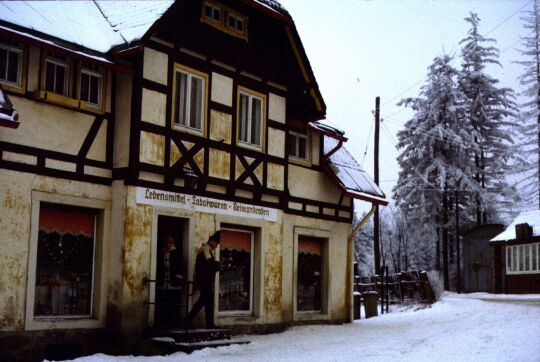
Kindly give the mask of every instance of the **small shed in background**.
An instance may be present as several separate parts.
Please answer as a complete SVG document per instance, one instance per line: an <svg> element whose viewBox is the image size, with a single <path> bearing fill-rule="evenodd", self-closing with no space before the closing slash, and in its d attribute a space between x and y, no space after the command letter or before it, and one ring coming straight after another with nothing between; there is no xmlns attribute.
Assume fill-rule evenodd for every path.
<svg viewBox="0 0 540 362"><path fill-rule="evenodd" d="M474 227L463 234L463 292L492 292L496 290L492 283L493 265L493 251L489 246L489 241L504 230L504 225L500 224L489 224Z"/></svg>
<svg viewBox="0 0 540 362"><path fill-rule="evenodd" d="M494 253L494 272L493 276L497 292L522 294L527 293L540 293L540 210L521 213L504 231L490 240Z"/></svg>

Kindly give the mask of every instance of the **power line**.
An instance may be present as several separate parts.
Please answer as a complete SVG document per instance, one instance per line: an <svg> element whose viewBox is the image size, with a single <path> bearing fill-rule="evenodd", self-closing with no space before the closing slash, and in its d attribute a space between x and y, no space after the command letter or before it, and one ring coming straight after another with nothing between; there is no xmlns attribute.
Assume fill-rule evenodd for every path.
<svg viewBox="0 0 540 362"><path fill-rule="evenodd" d="M366 142L366 146L363 157L361 163L361 167L363 167L364 161L366 157L367 153L367 152L371 138L371 133L373 129L373 125L374 123L375 122L371 123L370 129L368 133L368 138Z"/></svg>

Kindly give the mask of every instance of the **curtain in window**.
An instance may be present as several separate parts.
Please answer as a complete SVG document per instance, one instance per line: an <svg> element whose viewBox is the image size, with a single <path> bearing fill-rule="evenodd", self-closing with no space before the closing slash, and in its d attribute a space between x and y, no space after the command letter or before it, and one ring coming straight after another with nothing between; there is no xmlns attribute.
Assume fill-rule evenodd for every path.
<svg viewBox="0 0 540 362"><path fill-rule="evenodd" d="M300 236L298 240L297 287L297 311L320 311L322 308L322 253L323 240L316 238L312 238Z"/></svg>
<svg viewBox="0 0 540 362"><path fill-rule="evenodd" d="M252 241L252 232L225 230L221 230L220 259L222 266L219 276L219 311L249 311L251 308L251 298L252 262L253 258Z"/></svg>
<svg viewBox="0 0 540 362"><path fill-rule="evenodd" d="M176 113L177 111L176 123L183 125L187 125L188 107L187 97L188 91L188 75L181 72L177 72L176 77L176 92L177 96Z"/></svg>
<svg viewBox="0 0 540 362"><path fill-rule="evenodd" d="M190 127L198 129L202 129L201 125L202 121L203 82L203 80L199 78L191 76L191 93L190 116Z"/></svg>
<svg viewBox="0 0 540 362"><path fill-rule="evenodd" d="M262 103L260 99L256 98L252 98L251 121L251 138L250 143L261 146L261 131Z"/></svg>
<svg viewBox="0 0 540 362"><path fill-rule="evenodd" d="M40 207L38 241L34 311L34 316L83 315L90 315L93 285L94 245L95 211L88 209L43 203Z"/></svg>
<svg viewBox="0 0 540 362"><path fill-rule="evenodd" d="M249 103L249 96L244 94L240 94L240 112L239 133L238 131L239 136L239 140L244 142L248 142L248 125Z"/></svg>

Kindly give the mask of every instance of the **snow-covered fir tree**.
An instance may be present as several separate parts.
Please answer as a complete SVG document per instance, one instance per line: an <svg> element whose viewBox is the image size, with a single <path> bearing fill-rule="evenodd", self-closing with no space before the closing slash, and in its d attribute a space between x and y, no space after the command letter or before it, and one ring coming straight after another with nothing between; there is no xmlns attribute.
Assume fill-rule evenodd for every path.
<svg viewBox="0 0 540 362"><path fill-rule="evenodd" d="M497 86L499 81L487 74L486 66L493 64L500 66L498 49L492 45L496 41L480 34L478 29L480 20L477 14L473 13L465 19L470 25L467 37L461 40L462 48L462 67L459 78L459 83L462 91L465 96L464 100L466 111L467 126L474 139L474 146L471 150L474 155L474 177L482 189L479 193L476 188L476 224L486 223L488 217L492 220L497 218L495 207L500 209L505 204L511 203L516 194L515 189L509 186L505 179L506 175L510 170L509 161L512 156L513 137L515 130L515 108L513 90Z"/></svg>
<svg viewBox="0 0 540 362"><path fill-rule="evenodd" d="M373 222L370 218L354 236L355 258L360 276L368 276L374 274L373 245ZM353 225L355 225L366 216L365 212L358 218L356 214L354 214L353 219Z"/></svg>
<svg viewBox="0 0 540 362"><path fill-rule="evenodd" d="M416 225L416 234L436 236L438 228L442 229L443 253L447 251L448 233L452 203L451 198L456 196L456 191L466 189L480 193L479 185L474 179L474 165L470 155L470 149L477 150L465 117L464 98L457 83L458 71L450 65L452 57L446 55L435 58L429 69L426 82L417 98L406 98L399 103L409 107L415 112L413 118L406 122L404 130L398 133L398 148L403 150L397 159L401 169L397 184L393 191L393 197L410 225ZM467 198L458 193L459 204L467 203ZM431 246L434 250L438 240L433 240ZM447 261L443 266L447 267Z"/></svg>
<svg viewBox="0 0 540 362"><path fill-rule="evenodd" d="M520 95L527 99L520 109L519 119L520 139L520 154L522 158L519 169L522 179L520 186L520 192L524 197L525 206L530 209L540 209L540 90L540 5L538 0L534 0L532 10L526 11L522 18L527 35L523 37L520 52L524 60L517 62L524 67L523 74L518 78L524 89Z"/></svg>

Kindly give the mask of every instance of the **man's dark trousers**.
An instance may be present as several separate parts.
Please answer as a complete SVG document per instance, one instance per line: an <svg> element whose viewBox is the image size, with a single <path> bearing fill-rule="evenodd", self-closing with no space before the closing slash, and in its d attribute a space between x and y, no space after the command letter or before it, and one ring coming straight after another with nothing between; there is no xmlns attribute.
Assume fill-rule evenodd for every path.
<svg viewBox="0 0 540 362"><path fill-rule="evenodd" d="M205 309L206 328L212 328L215 326L213 321L214 317L214 296L212 284L214 284L210 282L208 283L197 283L200 291L200 295L197 301L191 310L186 318L186 324L191 325L193 319L199 312L204 306Z"/></svg>

